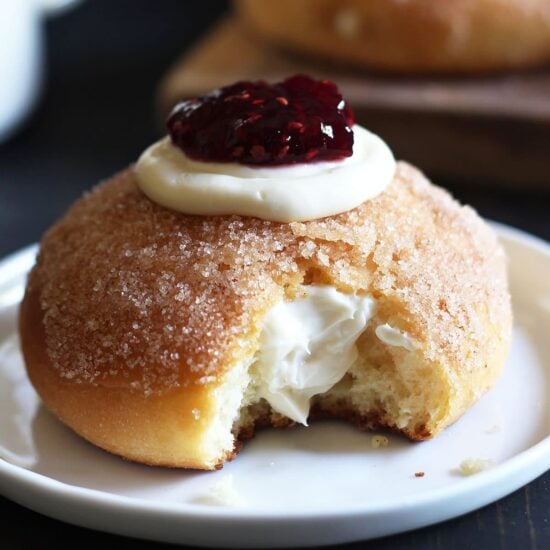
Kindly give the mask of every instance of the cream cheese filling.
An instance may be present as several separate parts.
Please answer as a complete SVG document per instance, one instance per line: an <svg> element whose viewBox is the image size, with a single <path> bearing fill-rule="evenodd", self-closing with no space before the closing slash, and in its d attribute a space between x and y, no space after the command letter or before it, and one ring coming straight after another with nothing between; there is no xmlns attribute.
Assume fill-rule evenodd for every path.
<svg viewBox="0 0 550 550"><path fill-rule="evenodd" d="M353 153L351 157L338 161L327 161L275 167L252 167L235 163L211 163L194 160L187 156L166 137L146 149L137 162L135 169L139 187L151 200L163 206L189 214L202 215L223 215L234 214L250 216L279 222L305 221L333 215L350 210L381 193L392 180L395 172L395 160L388 146L378 136L355 124Z"/></svg>
<svg viewBox="0 0 550 550"><path fill-rule="evenodd" d="M407 332L395 328L386 323L387 324L380 325L375 329L375 333L379 340L390 346L406 348L406 350L411 351L415 348Z"/></svg>
<svg viewBox="0 0 550 550"><path fill-rule="evenodd" d="M270 308L264 320L256 366L258 379L258 396L267 400L273 409L299 423L306 425L311 397L326 392L341 380L358 355L355 343L375 312L376 301L369 295L345 294L330 286L302 286L301 291L302 295L292 301L283 301Z"/></svg>

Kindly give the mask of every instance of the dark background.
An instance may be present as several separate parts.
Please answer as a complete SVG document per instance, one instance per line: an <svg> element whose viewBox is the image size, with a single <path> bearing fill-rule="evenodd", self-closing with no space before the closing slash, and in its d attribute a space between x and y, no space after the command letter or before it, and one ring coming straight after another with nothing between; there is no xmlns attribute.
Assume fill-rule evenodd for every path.
<svg viewBox="0 0 550 550"><path fill-rule="evenodd" d="M43 231L85 190L134 161L142 150L160 135L154 109L155 88L160 78L182 51L196 40L227 8L227 2L212 0L88 0L76 9L46 23L48 77L41 101L23 129L7 143L0 145L0 257L38 240ZM377 541L348 546L386 549L537 548L550 548L550 472L539 479L505 499L474 513L439 525ZM95 532L61 523L22 508L0 497L0 548L48 548L73 544L79 548L99 546L138 549L164 546ZM448 186L458 198L473 205L486 217L515 226L550 240L550 193L484 187L477 182L455 182L439 177L438 183Z"/></svg>

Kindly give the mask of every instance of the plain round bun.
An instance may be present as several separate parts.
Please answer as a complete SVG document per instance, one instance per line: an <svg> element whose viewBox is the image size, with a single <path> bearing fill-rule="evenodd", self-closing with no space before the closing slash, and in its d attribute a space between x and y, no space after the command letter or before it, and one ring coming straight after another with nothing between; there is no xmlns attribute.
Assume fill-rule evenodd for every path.
<svg viewBox="0 0 550 550"><path fill-rule="evenodd" d="M46 405L61 420L86 439L108 451L146 464L205 469L219 468L260 425L287 426L292 421L274 411L255 392L254 360L265 314L276 302L292 299L300 285L332 285L343 293L368 293L377 300L377 311L357 341L359 357L338 385L312 400L312 418L330 416L345 418L364 428L387 427L416 441L431 438L458 418L494 383L505 360L510 338L511 314L503 253L493 232L472 209L460 205L410 165L399 163L395 178L385 192L348 213L309 222L284 224L237 216L203 217L180 214L155 204L139 191L132 168L120 173L78 201L44 236L35 268L30 275L20 317L22 346L30 379ZM385 323L407 333L414 346L408 348L384 344L374 330Z"/></svg>
<svg viewBox="0 0 550 550"><path fill-rule="evenodd" d="M348 0L278 0L273 2L253 0L236 0L236 6L239 16L253 33L281 48L351 66L401 72L475 72L527 67L550 62L550 3L543 0Z"/></svg>

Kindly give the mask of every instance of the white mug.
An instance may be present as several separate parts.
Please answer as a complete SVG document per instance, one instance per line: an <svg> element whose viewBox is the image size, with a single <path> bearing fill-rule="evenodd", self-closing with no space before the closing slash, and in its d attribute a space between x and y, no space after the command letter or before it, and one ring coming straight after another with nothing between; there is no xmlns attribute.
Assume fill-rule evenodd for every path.
<svg viewBox="0 0 550 550"><path fill-rule="evenodd" d="M44 16L58 13L79 0L0 0L0 142L7 139L30 111L39 95L43 74L43 44L42 21Z"/></svg>

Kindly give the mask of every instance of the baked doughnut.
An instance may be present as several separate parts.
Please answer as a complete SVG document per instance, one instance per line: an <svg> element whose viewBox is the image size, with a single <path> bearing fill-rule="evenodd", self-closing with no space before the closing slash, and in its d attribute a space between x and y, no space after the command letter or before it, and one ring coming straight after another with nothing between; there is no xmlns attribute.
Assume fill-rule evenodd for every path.
<svg viewBox="0 0 550 550"><path fill-rule="evenodd" d="M550 3L544 0L447 0L443 2L431 0L282 0L275 2L252 0L236 0L235 4L239 15L252 32L281 48L351 66L401 72L480 72L527 67L547 63L550 59Z"/></svg>
<svg viewBox="0 0 550 550"><path fill-rule="evenodd" d="M511 316L504 255L491 228L469 207L460 206L447 192L431 184L418 170L401 161L385 190L347 211L319 219L286 223L240 215L190 215L160 205L142 192L138 168L130 167L83 196L43 237L36 265L31 272L20 314L20 334L28 375L45 404L56 416L87 440L117 455L146 464L203 469L219 468L239 450L239 442L252 435L256 426L287 426L308 418L333 417L348 419L363 428L388 428L417 441L433 437L463 414L498 378L510 342ZM275 378L288 375L267 359L309 326L314 327L294 376L311 376L300 386L275 383ZM292 362L298 348L291 348L278 363ZM356 127L356 146L361 135Z"/></svg>

